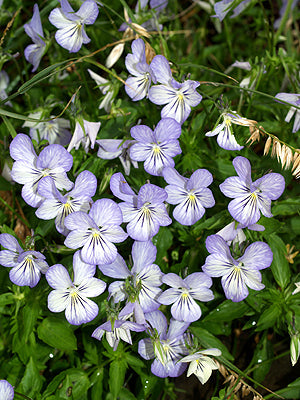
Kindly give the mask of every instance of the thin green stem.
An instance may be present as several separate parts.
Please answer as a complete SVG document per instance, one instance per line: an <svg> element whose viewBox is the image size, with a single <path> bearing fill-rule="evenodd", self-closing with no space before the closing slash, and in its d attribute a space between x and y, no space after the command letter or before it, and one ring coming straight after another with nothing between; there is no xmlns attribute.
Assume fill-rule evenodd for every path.
<svg viewBox="0 0 300 400"><path fill-rule="evenodd" d="M292 6L293 0L288 0L288 2L283 16L281 20L280 25L275 35L274 42L275 47L278 41L279 37L283 31L286 25L286 23L289 17Z"/></svg>

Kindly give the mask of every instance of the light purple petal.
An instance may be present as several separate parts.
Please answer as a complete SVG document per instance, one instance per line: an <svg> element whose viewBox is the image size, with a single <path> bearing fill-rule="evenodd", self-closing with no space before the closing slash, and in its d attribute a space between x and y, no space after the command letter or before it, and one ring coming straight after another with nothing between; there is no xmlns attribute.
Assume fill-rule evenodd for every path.
<svg viewBox="0 0 300 400"><path fill-rule="evenodd" d="M248 185L252 182L251 177L251 165L248 159L244 157L238 156L237 156L232 162L235 169L240 178Z"/></svg>
<svg viewBox="0 0 300 400"><path fill-rule="evenodd" d="M153 59L150 65L151 69L152 69L157 80L159 82L163 84L167 84L168 85L172 78L172 75L170 66L168 61L164 56L160 55L156 55Z"/></svg>
<svg viewBox="0 0 300 400"><path fill-rule="evenodd" d="M14 396L14 390L12 386L8 381L4 380L0 380L0 398L4 400L13 400Z"/></svg>
<svg viewBox="0 0 300 400"><path fill-rule="evenodd" d="M66 268L62 265L60 264L56 264L51 267L50 267L46 273L46 279L49 285L54 289L56 289L63 290L73 285L68 272Z"/></svg>
<svg viewBox="0 0 300 400"><path fill-rule="evenodd" d="M98 16L99 10L97 4L92 0L85 0L76 14L82 18L82 22L88 25L93 24L96 20Z"/></svg>
<svg viewBox="0 0 300 400"><path fill-rule="evenodd" d="M167 167L163 169L162 174L166 182L170 185L175 185L181 187L179 188L184 188L186 183L188 180L188 179L181 176L174 168ZM170 203L173 204L178 204L176 203Z"/></svg>
<svg viewBox="0 0 300 400"><path fill-rule="evenodd" d="M133 202L133 197L137 196L135 194L128 184L124 177L122 173L116 173L112 175L110 182L110 188L113 194L120 199L124 201L126 201Z"/></svg>
<svg viewBox="0 0 300 400"><path fill-rule="evenodd" d="M100 264L110 264L116 259L117 255L117 250L114 244L107 240L102 234L94 236L95 235L90 236L84 245L82 249L81 254L83 261L89 264L93 264L97 265Z"/></svg>
<svg viewBox="0 0 300 400"><path fill-rule="evenodd" d="M83 261L81 257L80 251L76 251L73 257L73 266L74 276L73 280L75 285L80 285L81 281L87 278L89 279L93 277L95 275L96 269L96 265L94 265L88 264Z"/></svg>
<svg viewBox="0 0 300 400"><path fill-rule="evenodd" d="M97 316L98 312L98 307L96 303L85 297L78 295L71 299L66 308L65 314L67 319L69 323L74 325L78 325L89 322Z"/></svg>
<svg viewBox="0 0 300 400"><path fill-rule="evenodd" d="M17 239L13 236L9 234L5 233L1 234L0 235L0 244L6 249L16 253L22 253L23 251Z"/></svg>
<svg viewBox="0 0 300 400"><path fill-rule="evenodd" d="M103 274L112 278L119 279L125 279L129 276L131 275L131 274L123 258L123 257L118 254L114 262L110 264L102 265L98 265L98 266L100 270Z"/></svg>
<svg viewBox="0 0 300 400"><path fill-rule="evenodd" d="M132 247L132 254L133 262L134 266L132 271L136 273L138 273L142 271L145 267L150 265L153 264L156 258L157 250L153 243L151 241L143 242L139 242L135 241Z"/></svg>
<svg viewBox="0 0 300 400"><path fill-rule="evenodd" d="M285 188L285 182L284 178L281 174L275 173L270 173L257 180L253 183L253 186L257 187L263 194L264 195L268 197L269 199L274 200L278 199L282 194Z"/></svg>
<svg viewBox="0 0 300 400"><path fill-rule="evenodd" d="M151 343L151 339L147 338L139 341L138 346L138 352L141 356L142 357L147 360L153 359L155 356L152 341Z"/></svg>
<svg viewBox="0 0 300 400"><path fill-rule="evenodd" d="M154 132L156 137L157 142L160 142L174 140L179 138L181 134L181 125L173 119L169 118L163 118L165 119L160 120L156 127Z"/></svg>
<svg viewBox="0 0 300 400"><path fill-rule="evenodd" d="M273 254L268 244L261 242L255 242L247 247L243 256L238 259L238 261L243 262L248 268L261 270L260 269L268 268L271 264L273 259Z"/></svg>
<svg viewBox="0 0 300 400"><path fill-rule="evenodd" d="M196 189L209 186L212 183L213 179L212 175L208 170L204 169L197 169L191 176L186 186L187 190Z"/></svg>
<svg viewBox="0 0 300 400"><path fill-rule="evenodd" d="M28 136L24 134L18 134L13 140L10 145L10 154L12 158L16 161L20 160L32 164L33 162L37 157L35 151L33 147L32 142Z"/></svg>
<svg viewBox="0 0 300 400"><path fill-rule="evenodd" d="M99 226L116 225L120 225L123 221L122 212L120 208L113 200L109 199L99 199L93 204L91 209L89 215L95 222Z"/></svg>

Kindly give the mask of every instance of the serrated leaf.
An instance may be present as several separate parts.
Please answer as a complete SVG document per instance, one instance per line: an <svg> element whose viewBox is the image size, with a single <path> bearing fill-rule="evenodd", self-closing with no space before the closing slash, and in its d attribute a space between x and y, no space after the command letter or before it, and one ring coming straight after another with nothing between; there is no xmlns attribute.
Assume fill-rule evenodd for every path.
<svg viewBox="0 0 300 400"><path fill-rule="evenodd" d="M30 359L26 367L26 369L23 377L17 389L17 391L25 394L30 397L34 397L36 394L40 392L42 386L45 379L39 372L34 361L32 357L30 357Z"/></svg>
<svg viewBox="0 0 300 400"><path fill-rule="evenodd" d="M265 310L260 317L257 323L256 331L261 331L269 328L274 326L281 313L281 309L279 305L277 304L273 304Z"/></svg>
<svg viewBox="0 0 300 400"><path fill-rule="evenodd" d="M55 348L66 351L77 350L77 341L75 336L70 326L65 322L54 317L49 317L44 319L37 329L38 337L47 344Z"/></svg>
<svg viewBox="0 0 300 400"><path fill-rule="evenodd" d="M254 354L252 361L256 367L253 372L253 377L256 381L261 382L263 381L267 373L269 372L272 362L268 361L274 356L273 352L273 348L271 342L267 338L267 334L264 334L263 337L257 345Z"/></svg>

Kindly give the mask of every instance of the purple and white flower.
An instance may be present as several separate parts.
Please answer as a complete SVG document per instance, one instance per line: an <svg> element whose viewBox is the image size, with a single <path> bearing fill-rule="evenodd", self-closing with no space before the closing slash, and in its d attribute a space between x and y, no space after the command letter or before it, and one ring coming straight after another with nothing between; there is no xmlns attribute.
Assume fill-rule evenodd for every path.
<svg viewBox="0 0 300 400"><path fill-rule="evenodd" d="M280 100L282 100L291 104L295 106L300 107L300 94L292 93L277 93L275 97ZM290 122L294 114L295 114L295 119L292 132L295 133L299 130L300 130L300 110L292 106L286 116L285 120L288 124Z"/></svg>
<svg viewBox="0 0 300 400"><path fill-rule="evenodd" d="M173 273L168 273L162 277L162 282L171 287L172 288L165 291L159 296L158 300L161 304L168 305L172 304L171 313L174 319L181 321L190 323L198 320L202 314L200 306L196 303L194 299L201 301L211 301L214 297L212 291L208 288L212 286L212 281L210 277L204 273L200 272L196 272L191 274L184 279Z"/></svg>
<svg viewBox="0 0 300 400"><path fill-rule="evenodd" d="M216 13L217 14L213 17L216 17L221 21L225 18L227 14L233 7L234 0L223 0L216 3L215 2L214 9ZM233 15L229 18L233 18L237 16L247 7L251 0L243 0L238 6L233 9Z"/></svg>
<svg viewBox="0 0 300 400"><path fill-rule="evenodd" d="M112 321L110 320L101 325L95 329L91 336L101 341L101 340L105 332L106 339L108 343L113 349L115 352L121 339L127 343L132 345L131 335L130 331L141 332L146 330L146 325L140 324L133 322L120 318L121 319L116 319Z"/></svg>
<svg viewBox="0 0 300 400"><path fill-rule="evenodd" d="M63 146L67 145L71 141L70 124L68 120L61 118L56 118L52 115L48 118L52 120L45 122L40 122L26 121L23 125L23 127L29 127L30 129L29 133L32 140L34 140L38 143L43 140L48 140L49 144L59 144ZM43 114L41 111L37 111L28 115L29 118L37 119L43 119Z"/></svg>
<svg viewBox="0 0 300 400"><path fill-rule="evenodd" d="M5 70L1 70L0 73L0 99L1 101L5 100L8 96L6 92L7 89L9 84L9 77ZM12 106L12 102L8 101L4 103L5 105Z"/></svg>
<svg viewBox="0 0 300 400"><path fill-rule="evenodd" d="M51 312L61 312L65 310L65 316L69 323L73 325L78 325L89 322L97 316L98 312L98 308L97 304L89 299L91 297L96 297L103 293L106 287L106 283L101 280L94 277L97 266L84 263L80 256L80 250L74 254L73 261L73 266L74 276L72 281L66 268L60 264L56 264L49 268L46 275L47 282L54 290L49 293L48 300L48 307Z"/></svg>
<svg viewBox="0 0 300 400"><path fill-rule="evenodd" d="M190 323L186 323L171 319L169 329L166 318L161 311L156 311L146 314L146 318L155 332L151 336L151 338L146 338L139 341L138 346L138 352L144 359L149 360L155 358L151 366L151 371L153 374L162 378L169 377L178 377L186 370L186 364L178 362L181 358L182 355L187 355L188 351L185 345L184 334Z"/></svg>
<svg viewBox="0 0 300 400"><path fill-rule="evenodd" d="M6 380L0 380L0 398L3 400L13 400L14 396L14 390L11 384Z"/></svg>
<svg viewBox="0 0 300 400"><path fill-rule="evenodd" d="M178 362L190 363L187 373L187 377L193 374L197 377L202 384L206 383L212 374L212 370L217 370L218 367L214 360L207 356L220 356L222 352L218 349L214 348L198 351L183 358Z"/></svg>
<svg viewBox="0 0 300 400"><path fill-rule="evenodd" d="M150 66L146 63L145 46L143 39L137 39L132 42L131 46L132 50L132 54L128 54L126 57L125 62L126 67L129 72L133 76L128 78L125 83L125 90L128 95L133 101L137 101L149 96L147 95L152 81L156 84L156 79L154 74Z"/></svg>
<svg viewBox="0 0 300 400"><path fill-rule="evenodd" d="M201 101L202 97L195 89L201 84L196 81L190 80L180 83L174 80L168 60L163 55L156 55L151 62L151 67L157 80L162 85L155 85L150 88L149 93L149 98L152 103L159 105L166 105L161 112L161 118L172 118L181 124L187 119L191 111L191 107L197 106Z"/></svg>
<svg viewBox="0 0 300 400"><path fill-rule="evenodd" d="M33 65L32 73L36 71L45 52L46 46L45 40L39 12L38 4L34 4L32 20L30 22L24 25L25 32L32 40L34 44L32 44L26 47L24 53L26 60Z"/></svg>
<svg viewBox="0 0 300 400"><path fill-rule="evenodd" d="M171 225L172 221L167 212L164 202L167 198L167 194L165 190L155 185L149 183L142 186L137 196L132 190L121 173L117 173L111 176L110 184L111 192L117 197L124 201L119 204L123 214L123 221L128 222L127 231L130 237L138 241L147 241L157 234L160 226L166 226Z"/></svg>
<svg viewBox="0 0 300 400"><path fill-rule="evenodd" d="M10 155L15 161L12 170L12 177L16 182L24 185L22 189L22 196L26 203L33 207L39 207L44 199L38 194L37 189L38 184L42 178L49 176L53 178L55 185L59 190L63 189L70 190L74 184L68 178L66 172L71 169L73 162L73 157L60 145L56 144L52 144L44 148L37 157L31 141L27 135L23 134L18 134L11 143L10 148Z"/></svg>
<svg viewBox="0 0 300 400"><path fill-rule="evenodd" d="M11 281L18 286L24 286L35 287L39 281L42 273L46 273L48 269L48 265L43 254L33 250L24 251L19 244L17 239L11 235L6 233L0 234L0 244L3 246L5 250L0 251L0 264L11 269L9 275Z"/></svg>
<svg viewBox="0 0 300 400"><path fill-rule="evenodd" d="M81 143L86 153L87 153L90 146L93 150L96 140L97 134L101 126L101 122L91 122L86 120L82 120L83 128L79 121L76 122L75 129L71 140L67 149L70 152L74 147L77 151Z"/></svg>
<svg viewBox="0 0 300 400"><path fill-rule="evenodd" d="M234 246L236 243L241 244L246 241L246 236L242 230L246 227L241 224L238 224L234 221L227 225L219 231L218 230L217 235L221 236L226 242L226 243L230 246L232 242ZM264 231L265 227L261 225L257 224L247 226L247 228L247 229L254 231Z"/></svg>
<svg viewBox="0 0 300 400"><path fill-rule="evenodd" d="M152 175L157 176L161 175L164 167L174 167L175 163L173 157L181 153L181 150L178 139L181 134L181 125L172 118L165 118L160 120L153 132L147 125L138 125L133 127L130 132L132 137L138 141L130 147L130 157L136 161L144 161L144 167L145 171Z"/></svg>
<svg viewBox="0 0 300 400"><path fill-rule="evenodd" d="M146 313L157 310L160 305L157 299L162 291L160 287L162 283L162 277L163 275L159 267L154 263L157 251L155 246L150 241L146 242L139 242L135 241L132 248L132 254L133 266L130 272L123 258L119 254L113 263L108 265L99 265L99 268L104 275L114 278L123 279L122 281L114 281L109 287L110 296L113 296L115 304L130 297L134 297L134 301L138 300L143 312ZM129 294L128 283L131 285L131 292ZM125 284L125 280L130 281Z"/></svg>
<svg viewBox="0 0 300 400"><path fill-rule="evenodd" d="M70 231L65 227L64 222L65 218L70 214L77 211L88 212L90 205L92 202L92 198L95 194L97 187L97 180L93 173L85 170L80 173L76 179L73 189L69 192L63 195L56 189L53 179L50 177L46 177L41 180L38 185L38 193L45 199L36 211L37 218L47 220L55 218L56 229L62 234L66 236Z"/></svg>
<svg viewBox="0 0 300 400"><path fill-rule="evenodd" d="M67 0L60 0L61 8L56 8L50 12L49 20L58 30L55 35L55 38L58 44L71 52L78 52L83 44L88 44L91 40L87 35L84 29L85 24L88 25L94 24L98 16L98 12L99 12L97 4L92 0L85 0L77 12L74 11Z"/></svg>
<svg viewBox="0 0 300 400"><path fill-rule="evenodd" d="M104 96L104 97L99 106L99 109L105 108L103 109L108 113L110 112L113 101L114 93L115 95L114 87L111 81L108 80L104 78L92 71L92 70L88 69L88 71L92 79L94 79L98 87Z"/></svg>
<svg viewBox="0 0 300 400"><path fill-rule="evenodd" d="M260 210L265 217L272 217L271 210L271 200L275 200L279 198L283 192L285 187L285 182L283 176L278 173L269 173L253 182L251 178L251 166L249 160L243 157L239 156L233 160L233 165L239 177L229 177L220 185L220 189L224 195L234 199L228 204L228 209L233 218L237 221L241 223L244 227L255 224L260 219Z"/></svg>
<svg viewBox="0 0 300 400"><path fill-rule="evenodd" d="M130 158L130 147L137 141L133 140L111 139L101 139L96 141L99 146L97 156L100 158L109 160L114 159L118 157L124 169L125 174L128 175L130 174L131 163L134 168L138 168L138 163Z"/></svg>
<svg viewBox="0 0 300 400"><path fill-rule="evenodd" d="M100 199L93 204L88 215L81 211L74 212L65 218L65 226L70 232L65 240L65 245L70 248L75 249L82 247L81 256L83 261L90 264L110 264L117 258L117 247L112 243L119 243L124 241L128 236L119 225L123 222L122 212L119 206L113 201L109 199Z"/></svg>
<svg viewBox="0 0 300 400"><path fill-rule="evenodd" d="M205 273L212 277L222 277L221 282L226 298L230 299L234 302L239 302L246 298L249 294L248 287L254 290L259 291L265 287L261 282L261 275L260 270L267 268L271 265L273 258L273 254L269 246L263 242L255 242L248 246L242 256L237 259L232 258L229 247L223 238L218 235L211 235L206 240L206 247L210 254L206 259L205 265L202 268Z"/></svg>
<svg viewBox="0 0 300 400"><path fill-rule="evenodd" d="M211 190L206 187L212 183L213 178L210 172L205 169L199 169L194 172L189 179L182 176L173 168L168 167L163 169L162 173L165 181L170 184L164 188L168 194L167 203L177 205L173 211L173 215L176 220L183 225L192 225L198 221L204 214L206 208L211 208L216 204Z"/></svg>
<svg viewBox="0 0 300 400"><path fill-rule="evenodd" d="M235 138L233 131L232 124L240 125L245 126L249 126L253 124L253 121L246 118L240 116L235 112L223 112L219 118L223 117L223 121L220 125L218 120L217 124L213 130L206 133L205 136L209 136L209 137L217 135L217 142L220 147L226 150L240 150L244 147L238 144Z"/></svg>

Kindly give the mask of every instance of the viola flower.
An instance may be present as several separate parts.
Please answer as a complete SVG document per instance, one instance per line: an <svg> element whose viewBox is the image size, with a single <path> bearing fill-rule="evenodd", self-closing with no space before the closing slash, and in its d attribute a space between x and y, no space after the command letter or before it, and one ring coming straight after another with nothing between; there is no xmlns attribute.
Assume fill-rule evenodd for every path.
<svg viewBox="0 0 300 400"><path fill-rule="evenodd" d="M147 95L152 81L156 84L156 79L154 74L151 68L151 65L149 66L146 61L145 48L145 42L141 39L137 39L132 42L131 46L132 50L132 54L128 54L125 59L125 63L126 67L129 73L134 76L128 78L125 83L125 90L128 95L133 101L137 101L149 96Z"/></svg>
<svg viewBox="0 0 300 400"><path fill-rule="evenodd" d="M91 122L83 119L83 124L84 130L81 125L77 120L74 133L67 149L70 152L74 147L77 151L81 143L86 153L88 152L90 145L93 150L96 140L97 134L101 126L101 122Z"/></svg>
<svg viewBox="0 0 300 400"><path fill-rule="evenodd" d="M286 114L285 122L289 123L291 120L294 114L295 114L295 119L292 132L295 133L299 130L300 130L300 110L292 106L289 111L287 115ZM300 107L300 94L286 93L277 93L275 97L280 100L282 100L296 106Z"/></svg>
<svg viewBox="0 0 300 400"><path fill-rule="evenodd" d="M135 241L132 248L132 254L133 266L130 272L123 258L119 254L114 262L108 265L99 265L99 268L104 275L114 278L123 279L122 281L114 281L109 287L110 296L113 296L115 304L119 302L132 297L134 301L138 300L143 312L146 313L157 310L160 305L157 299L162 291L160 287L162 283L162 273L159 267L154 263L157 251L155 246L150 241L146 242L139 242ZM131 297L125 280L132 286L131 291L133 292Z"/></svg>
<svg viewBox="0 0 300 400"><path fill-rule="evenodd" d="M216 3L215 2L214 9L216 13L217 14L213 17L216 17L221 21L225 18L228 12L232 9L232 5L234 2L234 0L223 0ZM233 18L237 16L247 7L251 0L243 0L238 6L233 9L233 15L229 18Z"/></svg>
<svg viewBox="0 0 300 400"><path fill-rule="evenodd" d="M87 35L84 29L84 24L89 25L94 24L98 16L98 12L99 12L97 4L92 0L85 0L78 11L79 12L74 12L74 11L67 0L60 0L61 8L56 8L50 12L49 20L58 30L55 35L55 38L58 44L71 52L78 52L83 44L88 44L91 40Z"/></svg>
<svg viewBox="0 0 300 400"><path fill-rule="evenodd" d="M14 396L14 390L11 384L6 380L0 380L0 398L3 400L13 400Z"/></svg>
<svg viewBox="0 0 300 400"><path fill-rule="evenodd" d="M214 348L209 348L211 349L202 350L189 355L181 359L179 362L190 363L187 374L187 378L188 377L193 374L197 377L202 384L206 383L212 374L212 370L217 370L218 367L214 360L207 356L220 356L222 352L218 349Z"/></svg>
<svg viewBox="0 0 300 400"><path fill-rule="evenodd" d="M211 131L206 133L205 136L209 136L209 137L213 136L218 135L217 140L218 145L222 148L226 150L240 150L245 146L240 146L235 139L233 131L232 124L247 126L253 125L253 121L246 118L240 116L234 112L223 112L221 115L224 121L220 124L218 124L219 120L218 119L217 126Z"/></svg>
<svg viewBox="0 0 300 400"><path fill-rule="evenodd" d="M132 239L139 241L147 241L157 234L160 226L168 226L173 222L169 217L164 202L167 197L166 191L155 185L151 184L146 184L142 186L137 196L130 187L121 173L117 173L111 176L110 184L111 192L117 197L125 201L119 204L123 214L123 222L129 222L127 226L127 232Z"/></svg>
<svg viewBox="0 0 300 400"><path fill-rule="evenodd" d="M264 231L265 227L261 225L257 224L249 225L247 227L239 223L237 226L235 221L234 221L227 225L219 231L218 230L217 235L221 236L226 242L229 246L230 246L232 242L234 246L236 243L240 244L246 241L246 236L242 230L246 228L253 231Z"/></svg>
<svg viewBox="0 0 300 400"><path fill-rule="evenodd" d="M201 316L201 309L194 299L201 301L210 301L215 297L209 288L212 284L211 278L202 272L196 272L191 274L184 279L173 273L168 273L162 277L162 282L172 287L165 291L159 296L158 300L161 304L168 305L172 304L171 311L172 317L177 320L190 323L198 320Z"/></svg>
<svg viewBox="0 0 300 400"><path fill-rule="evenodd" d="M169 63L165 57L161 55L156 55L151 62L151 67L157 80L162 85L155 85L150 88L149 93L149 100L155 104L160 105L167 104L161 111L161 118L172 118L181 124L187 119L191 111L191 107L197 106L201 101L202 97L195 89L201 84L196 81L190 80L180 83L173 79L171 70Z"/></svg>
<svg viewBox="0 0 300 400"><path fill-rule="evenodd" d="M130 132L132 137L138 141L130 147L130 157L136 161L144 161L144 167L145 171L152 175L157 176L161 175L164 167L174 167L175 163L173 157L181 153L181 151L178 139L181 134L181 125L172 118L167 118L160 120L153 132L147 125L138 125L133 127Z"/></svg>
<svg viewBox="0 0 300 400"><path fill-rule="evenodd" d="M238 302L243 300L249 295L248 288L258 291L265 287L261 282L261 275L260 270L267 268L271 265L273 258L273 254L269 246L263 242L255 242L247 247L243 255L236 260L231 255L229 247L223 238L218 235L211 235L206 240L206 247L210 254L206 259L205 265L202 268L205 273L212 277L222 277L221 282L226 298L230 299L234 302Z"/></svg>
<svg viewBox="0 0 300 400"><path fill-rule="evenodd" d="M68 178L66 172L71 169L73 162L72 156L60 145L56 144L52 144L44 148L37 157L31 141L27 135L23 134L18 134L11 143L10 148L10 155L15 161L12 170L12 177L14 181L24 185L22 189L22 197L26 203L33 207L39 207L44 199L37 193L37 187L39 182L43 177L48 176L52 177L58 190L65 189L70 190L74 184Z"/></svg>
<svg viewBox="0 0 300 400"><path fill-rule="evenodd" d="M53 179L50 177L46 177L41 180L38 185L38 193L45 199L36 211L37 218L48 220L55 218L55 223L57 231L66 236L70 232L64 225L65 218L70 214L77 211L88 212L90 205L92 202L92 198L95 194L97 187L97 180L93 173L85 170L80 173L76 179L73 189L69 192L63 195L56 189Z"/></svg>
<svg viewBox="0 0 300 400"><path fill-rule="evenodd" d="M62 146L68 145L71 139L70 127L70 123L68 120L61 118L56 118L52 114L48 119L53 119L46 122L40 122L26 121L23 125L23 127L29 127L30 129L29 133L32 140L34 140L38 143L43 140L47 140L51 144L59 144ZM39 112L32 113L27 116L30 118L37 119L43 119L43 114L40 110Z"/></svg>
<svg viewBox="0 0 300 400"><path fill-rule="evenodd" d="M145 331L146 329L145 325L139 324L135 322L128 321L124 319L120 318L121 319L116 319L112 321L110 320L101 325L95 329L91 336L100 341L105 333L108 344L112 347L114 351L116 350L121 339L127 343L132 345L131 335L130 331L139 332Z"/></svg>
<svg viewBox="0 0 300 400"><path fill-rule="evenodd" d="M42 273L46 273L48 269L48 265L43 254L32 250L24 251L19 244L16 238L9 234L5 233L0 234L0 243L4 248L5 250L0 251L0 264L11 269L9 275L11 281L18 286L24 286L35 287L38 283Z"/></svg>
<svg viewBox="0 0 300 400"><path fill-rule="evenodd" d="M173 211L173 215L176 220L183 225L192 225L198 221L204 214L206 208L211 208L216 204L211 190L206 187L212 183L213 179L211 173L205 169L199 169L194 172L189 179L182 176L173 168L168 167L163 169L162 174L165 180L169 185L164 188L168 194L167 203L177 205Z"/></svg>
<svg viewBox="0 0 300 400"><path fill-rule="evenodd" d="M34 44L32 44L26 47L24 53L26 60L33 65L32 73L36 71L44 54L46 49L46 45L42 26L39 11L38 4L34 4L32 20L29 23L24 25L25 32L32 40Z"/></svg>
<svg viewBox="0 0 300 400"><path fill-rule="evenodd" d="M271 210L271 200L275 200L279 198L283 192L285 187L285 182L283 176L278 173L269 173L253 182L251 178L251 166L249 161L245 157L238 156L233 161L233 165L239 177L229 177L220 185L220 189L224 195L234 199L228 204L228 209L233 218L237 221L241 223L244 227L255 224L260 219L260 210L265 217L272 217Z"/></svg>
<svg viewBox="0 0 300 400"><path fill-rule="evenodd" d="M5 70L1 70L0 73L0 100L2 101L4 100L8 97L6 91L8 87L9 83L9 77ZM4 103L5 105L12 106L12 102L8 101Z"/></svg>
<svg viewBox="0 0 300 400"><path fill-rule="evenodd" d="M184 333L190 324L171 319L169 328L167 333L168 324L165 315L160 311L155 311L146 314L146 318L155 332L151 334L151 338L146 338L139 341L138 346L138 352L145 360L155 359L151 366L151 372L155 375L162 378L169 377L179 377L185 370L187 366L179 362L182 355L189 354L185 344Z"/></svg>
<svg viewBox="0 0 300 400"><path fill-rule="evenodd" d="M46 277L49 285L55 290L51 291L48 297L48 307L51 312L61 312L65 310L65 315L68 322L73 325L78 325L89 322L97 316L98 312L98 308L97 304L89 299L91 297L96 297L103 293L106 287L106 283L101 280L94 277L97 266L84 263L80 256L80 250L74 254L73 261L73 265L74 277L72 281L66 268L60 264L56 264L49 268L47 272Z"/></svg>
<svg viewBox="0 0 300 400"><path fill-rule="evenodd" d="M125 174L128 175L130 174L131 163L134 168L138 168L138 163L130 158L130 147L137 141L133 140L111 139L101 139L96 141L99 146L97 155L99 158L106 159L110 160L118 157L124 169Z"/></svg>
<svg viewBox="0 0 300 400"><path fill-rule="evenodd" d="M65 226L70 232L64 242L67 247L74 249L82 247L81 256L83 261L90 264L110 264L117 258L117 248L113 243L123 242L128 236L119 225L123 222L122 213L120 207L113 201L109 199L99 199L92 206L89 214L79 211L74 212L65 218Z"/></svg>
<svg viewBox="0 0 300 400"><path fill-rule="evenodd" d="M88 71L92 79L94 79L98 87L104 96L104 97L99 106L99 109L105 108L103 109L108 113L110 112L113 101L114 93L115 95L114 87L111 81L108 80L104 78L92 71L92 70L88 69Z"/></svg>

